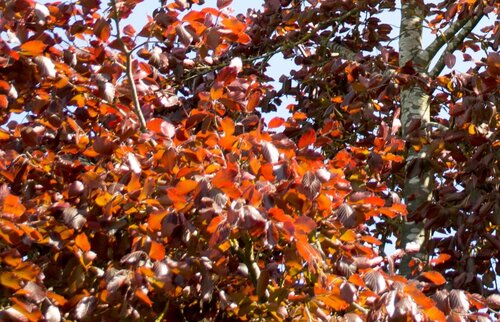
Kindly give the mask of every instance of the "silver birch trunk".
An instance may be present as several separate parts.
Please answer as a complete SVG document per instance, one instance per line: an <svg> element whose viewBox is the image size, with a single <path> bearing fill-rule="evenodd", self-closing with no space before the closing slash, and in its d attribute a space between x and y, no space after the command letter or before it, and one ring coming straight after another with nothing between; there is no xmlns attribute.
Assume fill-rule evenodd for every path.
<svg viewBox="0 0 500 322"><path fill-rule="evenodd" d="M399 50L399 58L401 67L411 61L413 67L420 75L427 74L431 77L439 76L445 65L444 60L445 54L451 54L458 48L477 25L484 15L480 5L478 12L472 18L455 21L425 49L422 48L422 40L423 24L426 14L425 9L418 5L416 1L403 0L402 5ZM405 184L403 188L403 193L409 214L413 213L425 203L432 200L434 177L432 169L425 164L428 157L427 146L425 145L417 151L410 145L407 158ZM431 126L430 103L430 94L425 92L417 82L412 85L404 88L400 91L401 105L402 138L407 138L410 128L415 120L420 120L419 134L427 136ZM426 235L423 222L417 222L405 221L400 230L400 238L401 248L415 251L404 256L400 265L400 274L410 276L412 269L409 265L411 258L426 260L427 255L423 247L425 243ZM438 57L436 65L431 69L430 63L437 55L440 49L446 45L443 53Z"/></svg>
<svg viewBox="0 0 500 322"><path fill-rule="evenodd" d="M422 28L425 15L424 10L414 3L407 1L403 1L402 8L399 50L399 58L401 67L411 61L413 62L413 67L419 73L425 72L424 68L417 59L422 50ZM410 146L407 157L406 176L403 191L409 214L413 213L425 202L430 200L432 196L432 174L431 170L419 171L424 164L426 155L424 149L418 152ZM401 90L401 117L403 138L407 137L410 126L414 120L420 120L422 127L430 121L430 97L418 84L414 84ZM421 249L425 239L425 235L423 223L406 221L401 228L400 242L403 249L408 248L419 249L415 257L422 257ZM400 271L402 275L410 275L411 270L409 266L410 256L406 255L401 262Z"/></svg>

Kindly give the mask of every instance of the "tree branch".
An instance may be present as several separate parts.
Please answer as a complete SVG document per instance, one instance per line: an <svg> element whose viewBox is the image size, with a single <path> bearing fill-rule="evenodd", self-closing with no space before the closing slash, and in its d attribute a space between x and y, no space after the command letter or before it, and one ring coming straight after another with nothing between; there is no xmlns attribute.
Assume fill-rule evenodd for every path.
<svg viewBox="0 0 500 322"><path fill-rule="evenodd" d="M475 17L465 23L460 31L454 35L453 39L449 42L444 52L442 53L433 69L430 71L429 75L432 77L436 77L441 73L444 68L445 64L445 59L446 55L452 53L462 44L464 40L472 31L477 25L482 18L485 15L481 13ZM428 68L430 61L427 65Z"/></svg>
<svg viewBox="0 0 500 322"><path fill-rule="evenodd" d="M117 31L117 38L120 43L122 48L122 52L126 58L126 76L130 85L131 92L133 103L134 111L139 120L141 132L146 132L146 122L140 106L140 102L138 96L137 89L133 78L132 59L132 51L128 49L123 41L121 36L121 32L119 23L120 19L116 3L116 0L112 0L111 3L112 4L114 17L113 18Z"/></svg>
<svg viewBox="0 0 500 322"><path fill-rule="evenodd" d="M304 36L296 41L291 43L285 42L280 43L265 53L260 55L242 58L243 63L252 63L257 60L262 59L267 59L267 60L276 54L291 48L295 48L305 43L318 33L320 30L325 28L335 22L342 22L353 14L359 11L359 8L354 8L343 15L318 23L317 26ZM343 45L336 43L329 43L330 48L347 60L355 60L356 53ZM202 76L206 74L229 65L229 62L224 62L219 64L199 69L197 73L191 75L183 79L184 84L185 83L199 76ZM332 30L331 34L334 34L339 25L336 25Z"/></svg>
<svg viewBox="0 0 500 322"><path fill-rule="evenodd" d="M349 60L354 61L356 58L356 53L350 49L340 44L336 43L332 43L330 46L331 49L336 53L338 53L340 57Z"/></svg>
<svg viewBox="0 0 500 322"><path fill-rule="evenodd" d="M469 20L465 19L461 19L454 22L443 32L429 45L423 50L419 53L418 57L418 61L423 62L425 67L427 68L433 59L440 49L444 45L452 39L453 39L457 32L464 27L464 26Z"/></svg>

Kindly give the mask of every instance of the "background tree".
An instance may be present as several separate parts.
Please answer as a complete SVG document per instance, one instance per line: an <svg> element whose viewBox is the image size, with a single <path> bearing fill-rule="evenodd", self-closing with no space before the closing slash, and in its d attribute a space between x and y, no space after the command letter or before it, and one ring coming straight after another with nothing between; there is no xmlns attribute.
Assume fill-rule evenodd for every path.
<svg viewBox="0 0 500 322"><path fill-rule="evenodd" d="M30 0L0 1L0 120L4 125L0 130L0 265L1 319L19 321L106 320L303 320L489 320L498 316L499 228L500 221L498 116L500 56L497 52L500 35L498 18L480 30L474 29L485 15L496 17L499 5L493 1L442 1L438 3L382 1L265 1L263 9L234 17L227 8L231 1L217 1L217 8L200 8L201 0L166 2L154 11L142 28L124 23L140 0L115 0L106 5L97 0L40 4ZM280 79L282 89L272 89L267 71L269 58L279 53L295 61L298 68ZM297 102L288 106L290 118L275 117L266 125L262 114L275 109L284 96L292 96ZM400 35L391 40L392 24L382 23L381 12L402 12ZM451 71L443 75L444 66L452 68L458 59L471 65L466 73ZM426 49L420 44L424 26L437 36ZM398 238L397 250L390 255L384 252L393 234ZM397 40L399 50L390 46Z"/></svg>

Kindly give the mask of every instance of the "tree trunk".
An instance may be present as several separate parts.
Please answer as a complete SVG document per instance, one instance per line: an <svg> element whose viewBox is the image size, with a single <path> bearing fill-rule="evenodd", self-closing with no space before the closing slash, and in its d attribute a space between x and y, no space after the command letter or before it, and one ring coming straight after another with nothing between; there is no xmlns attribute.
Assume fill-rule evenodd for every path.
<svg viewBox="0 0 500 322"><path fill-rule="evenodd" d="M423 203L430 200L432 196L432 171L424 168L424 161L426 156L425 149L417 150L411 145L408 150L405 184L403 188L403 193L408 209L409 215L413 214ZM404 66L411 61L415 70L419 73L424 72L423 67L417 59L422 50L422 25L424 16L424 10L414 3L402 2L402 10L399 49L400 57L400 67ZM402 132L403 138L407 138L411 126L415 120L420 120L421 128L430 121L430 96L415 82L414 84L402 89L400 94L401 98ZM419 249L415 257L422 257L422 246L425 240L424 226L422 222L406 221L401 228L400 242L403 249ZM403 258L400 268L401 274L408 276L411 272L410 262L411 256L407 255Z"/></svg>
<svg viewBox="0 0 500 322"><path fill-rule="evenodd" d="M428 134L431 128L430 99L431 93L426 93L416 80L412 85L403 88L400 93L401 103L402 136L406 139L420 140L417 148L411 143L409 147L407 157L405 183L403 189L403 193L410 218L423 204L432 200L434 174L431 167L426 164L430 139ZM478 11L473 18L457 20L448 26L449 27L426 48L422 49L422 43L423 21L426 14L424 7L413 1L403 0L402 4L400 38L399 45L399 59L400 67L410 64L418 74L432 77L436 77L443 71L445 56L454 52L478 24L484 15L482 11ZM410 262L412 258L426 259L427 255L423 248L426 237L424 223L406 220L400 230L400 240L401 248L409 250L400 264L400 274L407 276L411 275L412 269ZM430 64L435 57L439 57L431 71ZM439 51L446 44L444 52L437 56ZM412 129L416 121L420 126L416 129Z"/></svg>

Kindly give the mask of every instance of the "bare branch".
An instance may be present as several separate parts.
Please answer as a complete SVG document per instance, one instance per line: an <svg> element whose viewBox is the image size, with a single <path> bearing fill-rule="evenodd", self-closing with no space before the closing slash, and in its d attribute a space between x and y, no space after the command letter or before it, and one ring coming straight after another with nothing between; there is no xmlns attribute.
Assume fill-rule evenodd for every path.
<svg viewBox="0 0 500 322"><path fill-rule="evenodd" d="M423 62L423 65L427 68L432 60L441 48L447 43L453 39L458 31L460 31L469 20L465 19L461 19L454 22L443 32L426 48L419 53L418 57L418 61Z"/></svg>
<svg viewBox="0 0 500 322"><path fill-rule="evenodd" d="M146 122L140 106L140 103L135 82L134 83L132 64L132 51L128 49L122 39L121 34L120 26L119 24L120 20L116 3L116 0L111 0L114 15L113 19L117 30L117 38L120 43L122 48L122 52L126 58L126 76L130 86L133 103L134 111L139 120L141 131L145 133L146 127Z"/></svg>
<svg viewBox="0 0 500 322"><path fill-rule="evenodd" d="M485 15L481 13L466 22L463 27L459 32L455 34L453 38L448 44L444 52L442 53L433 69L430 71L429 75L432 77L436 77L441 73L444 68L445 64L445 56L452 53L462 44L464 40L472 31L477 25L482 18Z"/></svg>

